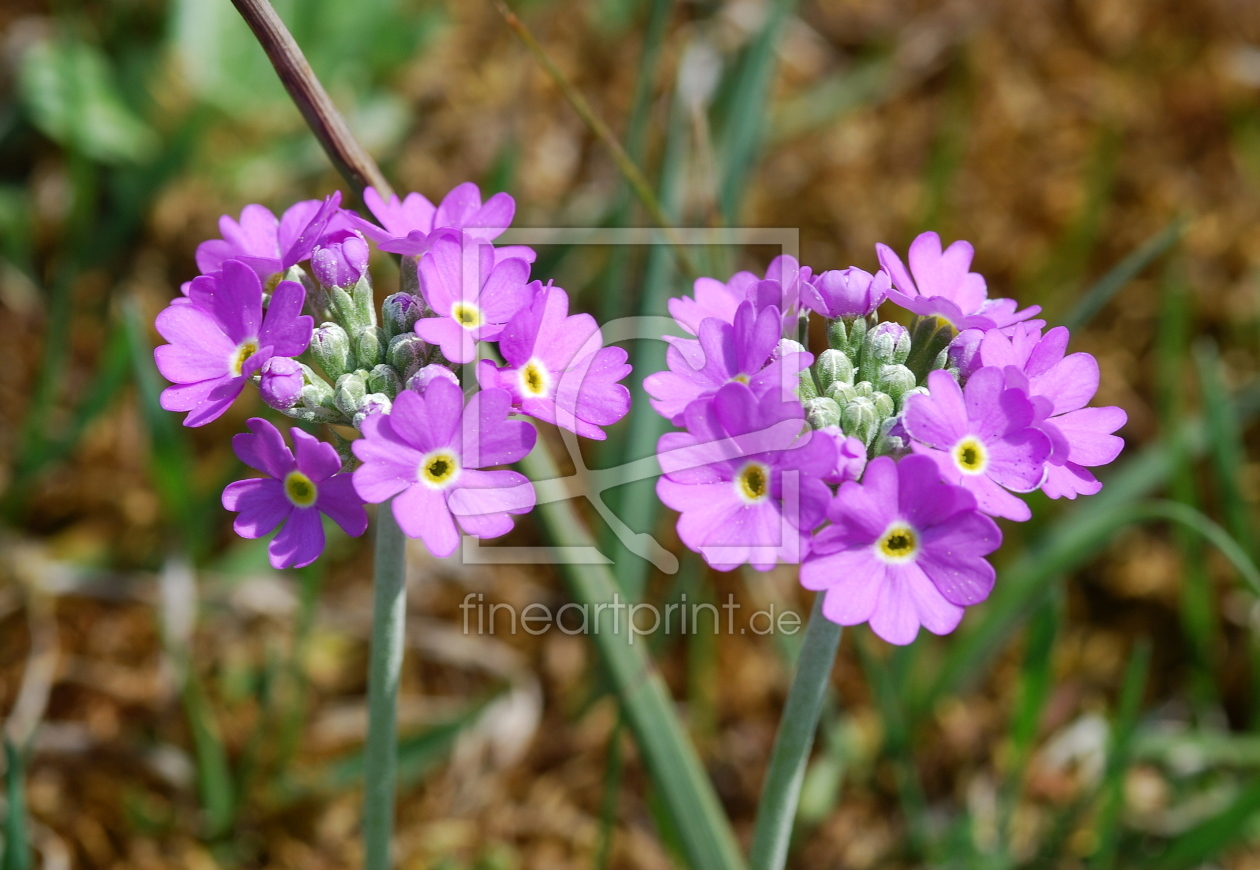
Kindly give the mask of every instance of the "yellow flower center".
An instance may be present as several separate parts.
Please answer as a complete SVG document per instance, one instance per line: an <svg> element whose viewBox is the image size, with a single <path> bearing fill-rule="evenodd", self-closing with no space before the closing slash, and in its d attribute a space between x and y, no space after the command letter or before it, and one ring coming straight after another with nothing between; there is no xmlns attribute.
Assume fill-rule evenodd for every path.
<svg viewBox="0 0 1260 870"><path fill-rule="evenodd" d="M259 350L256 340L247 340L239 345L230 360L230 368L233 375L240 376L245 362Z"/></svg>
<svg viewBox="0 0 1260 870"><path fill-rule="evenodd" d="M769 495L769 470L762 464L755 462L749 462L739 473L736 480L738 494L745 503L752 504L762 501Z"/></svg>
<svg viewBox="0 0 1260 870"><path fill-rule="evenodd" d="M898 563L914 560L919 547L915 531L903 522L895 522L886 530L877 543L876 548L877 555L885 562Z"/></svg>
<svg viewBox="0 0 1260 870"><path fill-rule="evenodd" d="M309 477L300 471L294 470L285 476L283 484L285 493L291 503L298 507L304 508L309 507L315 503L317 496L317 487Z"/></svg>
<svg viewBox="0 0 1260 870"><path fill-rule="evenodd" d="M550 376L546 368L538 362L531 360L522 368L520 375L521 390L527 396L537 397L546 395L549 391Z"/></svg>
<svg viewBox="0 0 1260 870"><path fill-rule="evenodd" d="M459 471L458 461L454 455L448 452L442 451L425 457L420 466L420 474L422 481L435 488L443 488L449 484Z"/></svg>
<svg viewBox="0 0 1260 870"><path fill-rule="evenodd" d="M988 456L984 445L976 437L968 436L959 441L954 447L952 453L956 465L964 474L975 475L982 474L988 466Z"/></svg>
<svg viewBox="0 0 1260 870"><path fill-rule="evenodd" d="M470 330L475 328L481 324L482 320L482 316L480 311L476 306L471 303L461 301L456 303L452 306L451 315L453 319L463 327Z"/></svg>
<svg viewBox="0 0 1260 870"><path fill-rule="evenodd" d="M744 384L749 384L749 376L741 373L736 375L729 380L732 382L738 382Z"/></svg>
<svg viewBox="0 0 1260 870"><path fill-rule="evenodd" d="M271 294L279 283L284 279L284 274L281 272L277 272L270 275L264 283L263 287L265 294Z"/></svg>

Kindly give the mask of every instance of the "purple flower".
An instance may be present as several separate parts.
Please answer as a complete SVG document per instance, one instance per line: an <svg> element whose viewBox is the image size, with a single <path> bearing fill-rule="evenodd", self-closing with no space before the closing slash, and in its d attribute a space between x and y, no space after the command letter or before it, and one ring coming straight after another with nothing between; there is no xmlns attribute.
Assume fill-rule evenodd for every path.
<svg viewBox="0 0 1260 870"><path fill-rule="evenodd" d="M501 387L512 396L513 404L527 415L558 425L585 437L602 440L607 436L601 427L618 422L630 409L630 394L626 387L618 383L630 373L626 351L618 347L604 347L602 333L590 314L568 315L569 298L562 288L535 283L533 304L518 311L499 336L499 348L508 365L498 369L490 360L482 360L476 373L482 388Z"/></svg>
<svg viewBox="0 0 1260 870"><path fill-rule="evenodd" d="M473 238L489 242L501 235L512 223L516 204L509 194L501 192L491 196L483 205L479 188L471 182L465 182L452 189L437 207L419 193L410 193L402 200L393 194L386 202L374 188L368 187L364 193L364 201L379 222L380 226L351 213L347 216L360 231L377 243L381 250L411 256L421 256L427 249L428 237L438 230L449 229L458 230ZM517 258L533 263L536 255L528 246L506 246L499 249L499 259Z"/></svg>
<svg viewBox="0 0 1260 870"><path fill-rule="evenodd" d="M408 390L399 394L389 414L372 415L362 424L363 437L352 444L355 456L363 463L353 474L355 489L366 502L380 503L394 497L392 511L405 535L422 539L431 552L440 557L450 556L459 545L459 527L476 538L490 538L506 534L513 526L512 514L528 513L536 501L533 487L523 475L509 470L479 470L517 461L531 451L537 434L528 422L507 419L512 398L503 390L487 389L473 395L465 408L462 391L443 377L430 381L423 395Z"/></svg>
<svg viewBox="0 0 1260 870"><path fill-rule="evenodd" d="M248 264L264 282L307 258L323 234L346 224L340 208L340 191L335 191L324 200L311 200L299 202L287 209L279 220L265 207L255 204L247 205L242 211L239 222L225 215L220 218L220 231L223 238L203 242L197 247L196 260L200 271L205 275L220 271L227 260L236 259Z"/></svg>
<svg viewBox="0 0 1260 870"><path fill-rule="evenodd" d="M913 395L907 402L903 418L904 429L915 441L913 449L936 460L945 481L962 486L973 493L980 509L993 516L1022 521L1032 517L1027 504L1007 491L1030 492L1042 485L1051 445L1046 435L1034 427L1034 405L1023 391L1006 387L1002 369L987 366L976 371L961 389L949 374L939 369L928 374L928 394Z"/></svg>
<svg viewBox="0 0 1260 870"><path fill-rule="evenodd" d="M354 230L343 229L324 235L311 253L311 269L317 281L324 286L346 288L354 286L367 270L369 251L366 241L360 233Z"/></svg>
<svg viewBox="0 0 1260 870"><path fill-rule="evenodd" d="M726 383L737 381L748 384L758 397L769 391L790 392L797 384L796 376L814 362L811 353L787 353L781 361L772 358L780 340L781 320L779 310L771 305L757 313L752 302L745 301L738 306L732 323L709 317L700 323L698 340L673 340L665 358L670 370L652 374L644 380L644 388L652 398L653 409L676 425L683 426L683 412L692 401L711 396Z"/></svg>
<svg viewBox="0 0 1260 870"><path fill-rule="evenodd" d="M179 298L158 315L156 325L159 333L171 343L155 349L155 360L162 375L174 384L163 391L160 404L168 411L190 411L183 424L187 426L202 426L220 416L241 392L247 379L273 356L295 357L307 349L313 329L313 318L301 314L306 290L296 282L283 281L276 285L264 318L262 307L262 285L256 273L240 261L227 260L218 274L197 277L191 284L188 299Z"/></svg>
<svg viewBox="0 0 1260 870"><path fill-rule="evenodd" d="M434 363L423 366L407 382L407 388L416 392L423 394L434 379L443 379L459 387L459 379L451 369L438 363Z"/></svg>
<svg viewBox="0 0 1260 870"><path fill-rule="evenodd" d="M685 411L686 432L667 433L658 442L658 460L664 473L657 483L657 494L666 505L680 512L677 530L681 541L718 570L728 570L746 562L764 571L778 562L798 563L807 551L809 534L822 519L832 493L822 480L836 465L834 441L803 430L804 412L799 403L771 393L759 399L747 384L732 382L720 388L710 402L695 402Z"/></svg>
<svg viewBox="0 0 1260 870"><path fill-rule="evenodd" d="M831 270L814 277L812 282L801 286L801 303L827 319L864 317L876 310L887 298L891 285L888 273L882 270L873 275L857 267L851 267L844 270Z"/></svg>
<svg viewBox="0 0 1260 870"><path fill-rule="evenodd" d="M823 615L842 626L869 622L871 629L887 642L904 645L914 640L921 625L937 635L950 633L960 621L965 607L987 599L996 574L984 557L998 548L1002 535L993 521L976 510L975 498L966 490L942 481L936 465L926 457L911 455L896 463L889 457L877 457L867 466L862 482L844 482L827 512L832 524L815 536L810 556L800 570L803 587L824 593Z"/></svg>
<svg viewBox="0 0 1260 870"><path fill-rule="evenodd" d="M273 356L260 369L259 391L262 398L269 406L283 411L294 406L301 397L304 380L302 368L296 361L287 357L277 357Z"/></svg>
<svg viewBox="0 0 1260 870"><path fill-rule="evenodd" d="M831 471L822 477L825 483L835 485L860 479L867 464L868 457L867 448L859 438L848 436L837 426L826 426L819 430L817 434L832 438L836 449L836 461Z"/></svg>
<svg viewBox="0 0 1260 870"><path fill-rule="evenodd" d="M368 524L362 501L355 492L350 475L338 473L342 463L333 447L296 428L290 430L296 454L287 447L279 430L265 419L251 418L246 424L253 434L237 434L233 439L233 447L239 458L248 465L265 473L267 477L237 481L228 485L223 492L222 502L225 509L240 512L234 523L234 530L244 538L257 538L269 533L286 520L285 526L268 547L271 565L276 569L310 565L323 552L325 541L320 514L326 514L350 536L362 535Z"/></svg>
<svg viewBox="0 0 1260 870"><path fill-rule="evenodd" d="M898 305L920 316L942 318L960 331L972 328L990 329L996 325L995 320L982 311L987 299L987 290L984 277L969 270L975 251L967 241L956 241L942 252L940 237L934 232L927 232L918 236L911 245L909 252L909 271L895 252L886 245L876 244L877 254L882 267L889 275L893 286L888 297ZM1029 317L1041 309L1033 307L1022 313Z"/></svg>
<svg viewBox="0 0 1260 870"><path fill-rule="evenodd" d="M440 345L443 355L454 363L469 363L475 358L477 340L496 341L508 321L531 302L535 285L528 284L529 266L524 260L510 259L495 263L492 249L467 237L452 235L440 237L420 262L419 272L423 296L437 317L420 319L415 325L415 332L431 344Z"/></svg>
<svg viewBox="0 0 1260 870"><path fill-rule="evenodd" d="M1052 498L1074 498L1079 494L1095 494L1103 486L1087 468L1106 464L1114 460L1123 447L1124 440L1112 434L1128 421L1124 410L1115 406L1096 408L1085 407L1096 393L1099 383L1099 368L1094 357L1086 353L1065 354L1069 336L1067 328L1057 327L1042 335L1040 330L1026 324L1017 324L1009 336L996 331L987 332L980 346L980 356L984 365L1005 368L1008 385L1022 388L1029 394L1037 411L1035 425L1047 435L1053 445L1042 490Z"/></svg>
<svg viewBox="0 0 1260 870"><path fill-rule="evenodd" d="M731 324L740 303L751 300L758 312L772 305L781 311L785 331L791 326L797 315L797 307L803 288L812 279L812 271L807 267L801 267L794 257L783 255L772 260L763 279L750 272L740 271L725 283L709 277L697 278L693 286L693 295L669 299L669 310L674 319L689 333L696 335L704 319L712 316Z"/></svg>

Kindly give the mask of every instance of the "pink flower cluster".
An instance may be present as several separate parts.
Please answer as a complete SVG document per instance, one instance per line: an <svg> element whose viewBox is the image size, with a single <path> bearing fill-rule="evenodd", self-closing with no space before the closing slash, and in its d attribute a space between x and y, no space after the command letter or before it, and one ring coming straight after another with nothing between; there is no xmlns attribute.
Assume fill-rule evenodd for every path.
<svg viewBox="0 0 1260 870"><path fill-rule="evenodd" d="M254 383L268 406L302 423L354 427L363 436L349 443L334 431L333 446L298 428L291 429L292 451L274 424L256 417L232 443L240 459L266 476L235 482L223 492L223 505L238 513L234 529L244 537L258 538L284 525L268 547L275 568L310 565L324 549L323 514L352 536L367 529L366 504L390 501L399 526L441 557L455 552L462 531L481 539L503 535L536 502L532 485L521 473L496 468L522 459L534 446L537 431L521 416L534 417L595 439L629 411L629 391L619 383L631 371L622 348L604 346L601 332L589 314L569 314L569 296L559 287L529 279L535 253L527 247L493 244L512 222L516 203L504 192L483 201L477 186L467 182L450 191L437 206L418 193L386 199L370 188L364 198L376 222L340 207L340 194L296 204L278 218L262 205L246 205L238 220L220 219L221 238L201 243L196 260L201 272L157 318L157 329L167 343L154 351L158 370L173 384L162 393L163 408L186 413L185 426L202 426L224 414L248 383ZM401 257L402 288L377 307L369 267L370 244ZM459 374L472 363L467 380L474 392L467 398ZM491 360L494 342L505 363Z"/></svg>
<svg viewBox="0 0 1260 870"><path fill-rule="evenodd" d="M941 635L957 627L966 607L987 598L996 576L986 557L998 548L1002 536L993 518L1026 521L1032 513L1020 495L1040 490L1053 499L1095 493L1102 487L1090 469L1113 461L1124 445L1114 433L1127 421L1123 409L1086 407L1099 387L1098 362L1088 353L1067 354L1068 332L1061 326L1042 333L1045 323L1009 299L989 299L985 279L971 270L973 247L959 240L944 250L936 233L925 233L912 242L907 265L887 246L876 247L881 268L873 275L856 267L816 274L787 257L777 259L763 278L742 272L726 282L698 278L694 297L671 300L671 314L694 339L672 339L667 369L644 380L655 409L685 431L666 434L658 444L660 499L678 512L680 540L721 571L746 563L764 571L777 562L800 563L802 585L825 594L823 613L841 625L867 624L893 644L910 643L922 627ZM809 333L802 325L812 313L828 320L829 348L815 357L793 339ZM887 301L911 315L911 327L877 320L876 310Z"/></svg>

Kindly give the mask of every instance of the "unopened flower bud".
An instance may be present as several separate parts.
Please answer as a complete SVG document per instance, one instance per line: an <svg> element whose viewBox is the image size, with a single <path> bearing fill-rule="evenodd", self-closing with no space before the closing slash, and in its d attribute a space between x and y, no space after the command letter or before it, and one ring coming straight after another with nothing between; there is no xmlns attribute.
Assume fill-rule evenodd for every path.
<svg viewBox="0 0 1260 870"><path fill-rule="evenodd" d="M865 445L869 446L879 430L881 418L872 399L861 397L856 397L845 405L841 412L841 427L847 435L858 438Z"/></svg>
<svg viewBox="0 0 1260 870"><path fill-rule="evenodd" d="M888 274L882 271L873 275L857 267L841 270L832 270L821 273L801 289L804 303L823 316L830 318L847 318L864 317L874 312L887 297L892 286Z"/></svg>
<svg viewBox="0 0 1260 870"><path fill-rule="evenodd" d="M398 373L405 380L418 371L424 364L428 350L428 345L416 334L411 332L397 335L390 339L387 354L387 361Z"/></svg>
<svg viewBox="0 0 1260 870"><path fill-rule="evenodd" d="M353 372L342 375L337 381L334 396L334 405L347 417L352 418L359 409L360 404L367 394L367 390L364 377L359 372Z"/></svg>
<svg viewBox="0 0 1260 870"><path fill-rule="evenodd" d="M877 315L872 314L869 318L844 318L832 321L828 329L828 338L829 346L846 354L856 368L859 364L862 346L867 333L877 321Z"/></svg>
<svg viewBox="0 0 1260 870"><path fill-rule="evenodd" d="M261 396L268 405L279 410L287 410L297 404L301 397L304 380L301 365L294 360L286 357L272 357L260 369L259 391Z"/></svg>
<svg viewBox="0 0 1260 870"><path fill-rule="evenodd" d="M881 391L877 391L872 395L872 400L878 413L882 419L892 416L895 412L895 401L887 394Z"/></svg>
<svg viewBox="0 0 1260 870"><path fill-rule="evenodd" d="M831 384L826 391L826 397L831 399L837 403L841 408L856 397L857 393L854 384L838 381Z"/></svg>
<svg viewBox="0 0 1260 870"><path fill-rule="evenodd" d="M373 393L366 396L360 404L359 410L355 412L352 418L352 423L356 429L361 429L364 421L370 416L377 414L388 414L392 408L392 402L389 397L381 393Z"/></svg>
<svg viewBox="0 0 1260 870"><path fill-rule="evenodd" d="M854 376L854 367L851 361L843 352L833 349L827 349L820 354L814 368L817 381L820 389L825 393L833 383L852 383Z"/></svg>
<svg viewBox="0 0 1260 870"><path fill-rule="evenodd" d="M356 333L355 348L356 357L360 368L371 368L384 362L387 348L387 343L383 329L375 326L367 326L362 328Z"/></svg>
<svg viewBox="0 0 1260 870"><path fill-rule="evenodd" d="M889 455L896 457L906 452L906 439L904 435L904 427L901 427L899 418L891 418L883 421L880 427L880 432L876 439L876 454L881 455Z"/></svg>
<svg viewBox="0 0 1260 870"><path fill-rule="evenodd" d="M319 409L336 411L336 407L333 402L333 389L326 381L307 366L303 366L304 380L301 397L301 403L306 409L314 411Z"/></svg>
<svg viewBox="0 0 1260 870"><path fill-rule="evenodd" d="M874 386L869 381L863 380L854 384L854 391L856 396L862 398L871 398L875 392Z"/></svg>
<svg viewBox="0 0 1260 870"><path fill-rule="evenodd" d="M406 385L407 389L422 393L435 378L444 378L459 387L459 379L452 370L440 364L434 363L423 367L408 379Z"/></svg>
<svg viewBox="0 0 1260 870"><path fill-rule="evenodd" d="M805 401L804 405L806 420L812 429L818 430L827 426L839 426L841 415L841 407L833 400L826 397L819 397Z"/></svg>
<svg viewBox="0 0 1260 870"><path fill-rule="evenodd" d="M979 351L985 331L980 329L973 328L961 331L947 348L948 356L947 368L956 369L963 381L970 377L982 364Z"/></svg>
<svg viewBox="0 0 1260 870"><path fill-rule="evenodd" d="M385 330L387 338L391 339L399 335L413 333L415 324L423 315L426 306L421 298L408 293L400 292L388 296L382 305L382 325Z"/></svg>
<svg viewBox="0 0 1260 870"><path fill-rule="evenodd" d="M897 401L897 412L900 413L906 408L907 404L912 397L916 395L927 395L928 391L926 387L919 386L906 391Z"/></svg>
<svg viewBox="0 0 1260 870"><path fill-rule="evenodd" d="M881 370L883 366L904 363L911 349L911 336L906 328L894 322L886 321L878 324L867 332L862 346L860 367L862 374L868 378L874 378Z"/></svg>
<svg viewBox="0 0 1260 870"><path fill-rule="evenodd" d="M907 391L918 385L913 373L905 365L896 364L883 366L880 370L875 385L877 389L897 400Z"/></svg>
<svg viewBox="0 0 1260 870"><path fill-rule="evenodd" d="M402 388L402 381L394 368L388 365L383 364L373 367L366 380L367 389L372 393L381 393L387 396L392 400Z"/></svg>
<svg viewBox="0 0 1260 870"><path fill-rule="evenodd" d="M324 236L312 251L310 260L312 270L317 281L327 287L351 288L367 274L369 248L361 233L353 230L339 230Z"/></svg>
<svg viewBox="0 0 1260 870"><path fill-rule="evenodd" d="M336 323L326 322L314 331L310 344L310 348L314 357L329 378L335 381L343 375L355 369L356 365L349 338L344 329Z"/></svg>

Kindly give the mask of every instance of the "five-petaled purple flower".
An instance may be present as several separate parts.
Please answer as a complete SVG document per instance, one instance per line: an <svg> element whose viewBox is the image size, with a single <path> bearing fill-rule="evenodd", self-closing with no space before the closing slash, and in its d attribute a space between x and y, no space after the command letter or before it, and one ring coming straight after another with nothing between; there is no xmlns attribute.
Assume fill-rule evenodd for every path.
<svg viewBox="0 0 1260 870"><path fill-rule="evenodd" d="M748 384L756 395L761 396L770 391L789 392L796 386L798 374L813 362L813 355L801 352L789 352L779 359L772 358L780 340L781 320L779 310L772 306L756 311L752 302L745 301L739 306L731 323L715 318L707 318L700 324L698 340L678 339L671 341L665 357L670 370L649 375L644 381L644 389L650 395L653 409L676 425L682 425L684 411L693 401L711 396L724 384L736 381Z"/></svg>
<svg viewBox="0 0 1260 870"><path fill-rule="evenodd" d="M1013 300L989 300L983 275L969 271L975 250L967 241L956 241L942 252L940 236L934 232L926 232L916 238L909 248L909 270L892 248L882 244L876 246L879 262L891 279L892 289L888 297L896 304L920 316L942 318L960 331L972 328L988 329L1005 326L1027 319L1041 310L1037 305L1017 312Z"/></svg>
<svg viewBox="0 0 1260 870"><path fill-rule="evenodd" d="M837 466L833 439L803 430L804 412L799 403L772 391L759 398L745 383L731 382L720 388L709 402L694 402L684 413L687 432L666 433L658 443L658 460L665 475L658 480L657 492L664 504L680 512L677 528L682 542L718 570L728 570L746 562L761 570L768 570L777 562L798 563L808 550L808 536L822 519L832 493L822 479Z"/></svg>
<svg viewBox="0 0 1260 870"><path fill-rule="evenodd" d="M1047 474L1041 488L1051 499L1098 493L1102 485L1087 468L1111 463L1123 448L1123 439L1113 434L1128 421L1125 411L1117 407L1086 407L1098 389L1100 375L1096 358L1086 353L1065 354L1069 336L1067 328L1057 327L1044 334L1025 324L1018 324L1008 337L997 331L987 333L980 345L980 355L983 365L1001 367L1006 371L1008 385L1023 388L1032 399L1036 412L1035 426L1047 434L1053 447L1047 463Z"/></svg>
<svg viewBox="0 0 1260 870"><path fill-rule="evenodd" d="M996 573L984 557L998 548L1002 537L994 522L978 511L971 492L943 481L934 462L924 456L910 455L897 462L886 456L871 460L860 482L844 482L827 510L831 524L815 537L810 557L801 567L801 583L805 588L824 593L823 615L842 626L869 622L873 631L888 642L904 645L913 641L921 625L936 634L947 634L959 624L965 607L985 600L992 588Z"/></svg>
<svg viewBox="0 0 1260 870"><path fill-rule="evenodd" d="M909 398L902 423L914 441L913 450L935 459L945 480L971 490L981 510L993 516L1022 521L1032 516L1026 503L1007 491L1028 493L1041 486L1051 446L1047 435L1032 426L1035 414L1033 404L1023 390L1008 388L1001 368L988 367L978 370L962 389L946 371L936 370L928 375L928 393Z"/></svg>
<svg viewBox="0 0 1260 870"><path fill-rule="evenodd" d="M356 490L366 502L381 503L393 497L392 512L406 536L422 539L431 552L440 557L450 556L460 544L458 526L473 537L488 538L504 535L513 527L512 515L526 513L535 505L535 493L529 480L515 471L481 469L515 462L531 452L537 433L526 421L508 419L512 399L505 390L485 389L471 396L466 407L460 387L441 377L429 382L423 395L409 390L399 394L389 414L372 415L363 424L363 437L352 444L353 453L363 464L352 473Z"/></svg>
<svg viewBox="0 0 1260 870"><path fill-rule="evenodd" d="M529 265L523 260L513 258L495 263L493 248L472 238L452 232L436 240L419 264L421 288L425 300L437 317L419 319L415 325L415 333L431 344L439 345L444 356L452 362L463 364L475 360L477 341L496 341L509 319L532 301L534 286L528 283Z"/></svg>
<svg viewBox="0 0 1260 870"><path fill-rule="evenodd" d="M522 413L558 425L584 437L600 440L607 438L602 428L620 420L630 409L630 394L626 387L618 383L630 373L625 350L616 346L604 347L602 333L594 318L587 314L568 315L569 297L561 287L531 284L534 302L517 313L506 325L499 338L499 348L508 365L499 369L490 360L483 360L476 371L482 388L500 387L512 395L513 403Z"/></svg>
<svg viewBox="0 0 1260 870"><path fill-rule="evenodd" d="M233 449L244 463L268 476L229 483L222 494L222 504L227 510L240 512L234 522L234 530L244 538L258 538L271 532L283 521L284 527L269 544L268 551L273 568L301 567L311 564L324 550L325 538L320 515L325 514L351 536L361 535L367 527L367 516L349 475L339 473L342 463L333 447L296 428L290 430L295 450L291 452L278 429L263 418L251 418L246 424L253 434L238 433L233 439Z"/></svg>
<svg viewBox="0 0 1260 870"><path fill-rule="evenodd" d="M223 238L203 242L198 247L195 258L202 274L209 275L222 269L226 261L234 259L248 264L264 282L269 282L309 256L323 234L345 226L347 213L340 211L340 191L336 191L324 200L311 200L299 202L287 209L278 221L269 209L257 204L246 205L238 222L225 215L220 218L220 231Z"/></svg>
<svg viewBox="0 0 1260 870"><path fill-rule="evenodd" d="M241 392L247 379L273 356L294 357L306 351L313 329L313 318L301 314L306 292L297 282L283 281L276 286L264 317L262 305L262 285L256 272L238 260L227 260L221 271L192 280L187 299L179 299L159 314L156 323L158 332L171 343L155 349L155 360L162 375L174 384L161 394L161 405L165 410L190 412L183 423L187 426L202 426L220 416Z"/></svg>
<svg viewBox="0 0 1260 870"><path fill-rule="evenodd" d="M775 306L782 314L784 330L789 329L797 316L797 308L803 289L812 279L812 270L808 267L802 267L794 257L783 255L772 260L763 279L750 272L742 271L735 274L725 283L709 277L698 277L693 285L693 295L671 298L668 304L670 313L682 328L696 336L704 319L712 317L731 324L741 303L751 301L758 312L769 306Z"/></svg>

